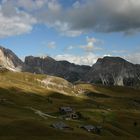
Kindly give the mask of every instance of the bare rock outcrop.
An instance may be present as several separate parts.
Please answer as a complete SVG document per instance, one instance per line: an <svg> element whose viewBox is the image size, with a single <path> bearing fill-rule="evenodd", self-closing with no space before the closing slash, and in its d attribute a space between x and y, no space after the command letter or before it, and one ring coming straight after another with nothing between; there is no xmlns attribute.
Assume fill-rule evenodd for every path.
<svg viewBox="0 0 140 140"><path fill-rule="evenodd" d="M14 71L22 71L23 63L11 50L4 48L0 46L0 66L9 70Z"/></svg>
<svg viewBox="0 0 140 140"><path fill-rule="evenodd" d="M89 82L92 83L107 85L111 85L126 86L139 86L140 84L140 66L138 65L133 64L119 57L105 57L103 58L99 58L95 64L94 64L90 70L86 75L84 78L84 80Z"/></svg>

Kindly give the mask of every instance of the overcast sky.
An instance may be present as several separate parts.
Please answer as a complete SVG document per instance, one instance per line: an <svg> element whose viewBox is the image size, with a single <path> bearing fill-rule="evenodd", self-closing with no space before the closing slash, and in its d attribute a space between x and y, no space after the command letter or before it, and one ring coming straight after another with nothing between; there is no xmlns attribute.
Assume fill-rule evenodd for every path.
<svg viewBox="0 0 140 140"><path fill-rule="evenodd" d="M12 50L22 59L28 55L40 56L44 56L48 55L58 60L67 60L79 64L91 65L96 62L98 57L111 56L119 56L124 58L134 63L140 63L140 0L0 0L0 45L1 45Z"/></svg>

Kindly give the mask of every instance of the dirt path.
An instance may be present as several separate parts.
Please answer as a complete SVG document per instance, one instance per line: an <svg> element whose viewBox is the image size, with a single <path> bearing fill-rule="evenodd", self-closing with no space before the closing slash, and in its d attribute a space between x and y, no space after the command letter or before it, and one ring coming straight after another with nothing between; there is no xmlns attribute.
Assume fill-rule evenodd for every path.
<svg viewBox="0 0 140 140"><path fill-rule="evenodd" d="M45 119L52 118L58 118L56 117L43 112L40 110L38 110L32 107L24 107L31 110L35 112L34 113Z"/></svg>

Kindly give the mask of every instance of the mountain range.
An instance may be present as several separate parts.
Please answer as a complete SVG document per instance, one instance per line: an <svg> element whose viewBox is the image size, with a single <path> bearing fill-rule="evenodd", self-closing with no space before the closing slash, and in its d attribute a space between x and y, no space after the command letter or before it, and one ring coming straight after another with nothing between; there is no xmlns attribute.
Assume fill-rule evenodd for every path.
<svg viewBox="0 0 140 140"><path fill-rule="evenodd" d="M23 62L19 57L18 59L17 55L10 50L3 47L0 47L0 66L1 68L5 68L11 71L15 71L28 72L39 74L44 74L61 77L73 83L76 82L85 82L97 84L109 85L124 86L139 87L140 85L140 65L131 63L122 58L118 57L109 57L99 58L96 63L91 66L93 67L82 65L78 65L71 63L67 61L57 61L54 59L48 56L43 58L39 57L29 56L25 57L25 61Z"/></svg>

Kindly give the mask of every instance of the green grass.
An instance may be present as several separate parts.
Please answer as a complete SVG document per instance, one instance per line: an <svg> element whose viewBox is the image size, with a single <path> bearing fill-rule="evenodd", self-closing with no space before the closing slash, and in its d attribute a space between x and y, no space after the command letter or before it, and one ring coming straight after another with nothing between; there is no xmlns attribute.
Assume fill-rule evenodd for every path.
<svg viewBox="0 0 140 140"><path fill-rule="evenodd" d="M103 140L122 139L140 139L140 91L136 89L121 87L110 87L98 86L87 84L83 84L75 85L75 97L71 90L73 91L73 86L71 85L66 89L67 95L56 89L55 91L44 87L36 79L42 80L46 78L46 75L36 75L28 73L22 73L2 72L0 75L0 140L14 140L18 139L35 140L65 140L63 139L72 140L87 140L99 139ZM62 106L69 106L82 114L83 119L77 120L62 120L59 116L58 109ZM96 134L87 132L78 127L84 124L102 125L103 129L100 136ZM73 130L57 130L49 126L53 123L59 121L63 121L73 128ZM57 118L49 118L45 119L40 116L33 111L28 108L30 107L37 109L48 114L55 116ZM57 84L65 83L66 81L61 78L52 77L54 82ZM82 89L87 94L77 94L77 89ZM134 125L134 122L137 122L137 126Z"/></svg>

